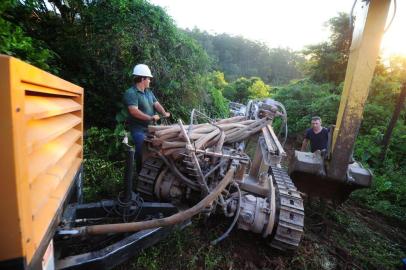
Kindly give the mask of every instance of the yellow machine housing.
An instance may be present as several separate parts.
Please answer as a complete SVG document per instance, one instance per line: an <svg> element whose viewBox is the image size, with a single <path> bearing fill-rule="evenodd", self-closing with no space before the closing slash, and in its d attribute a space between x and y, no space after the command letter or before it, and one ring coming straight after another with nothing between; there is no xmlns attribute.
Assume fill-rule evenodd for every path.
<svg viewBox="0 0 406 270"><path fill-rule="evenodd" d="M40 261L54 233L54 226L59 220L63 205L81 167L83 156L83 89L75 85L12 57L0 55L0 113L1 117L0 126L1 161L0 166L0 195L1 199L0 210L2 214L0 236L2 243L0 247L0 262L19 261L24 265L30 267L34 258Z"/></svg>

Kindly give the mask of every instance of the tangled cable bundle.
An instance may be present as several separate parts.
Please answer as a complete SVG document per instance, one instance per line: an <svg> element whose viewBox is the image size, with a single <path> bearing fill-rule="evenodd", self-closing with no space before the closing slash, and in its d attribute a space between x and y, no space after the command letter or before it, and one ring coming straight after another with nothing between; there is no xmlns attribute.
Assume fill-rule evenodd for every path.
<svg viewBox="0 0 406 270"><path fill-rule="evenodd" d="M249 120L244 116L237 116L231 118L223 119L216 122L191 125L192 126L186 125L182 126L187 130L187 135L194 148L202 150L213 146L215 151L220 151L223 144L226 143L231 143L243 140L253 134L259 132L262 128L268 124L269 120L265 118L257 120ZM155 147L159 147L161 149L161 153L166 156L171 155L175 158L179 157L179 154L185 153L185 148L187 144L187 139L182 131L181 123L167 126L148 126L149 132L153 137L151 142Z"/></svg>

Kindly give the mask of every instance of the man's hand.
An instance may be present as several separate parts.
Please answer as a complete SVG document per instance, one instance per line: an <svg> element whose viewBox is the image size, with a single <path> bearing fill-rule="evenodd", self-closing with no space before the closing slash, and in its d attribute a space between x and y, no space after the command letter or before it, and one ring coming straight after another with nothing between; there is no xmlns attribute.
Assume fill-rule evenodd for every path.
<svg viewBox="0 0 406 270"><path fill-rule="evenodd" d="M301 149L302 152L306 152L307 150L308 145L309 141L309 140L305 138L303 141Z"/></svg>
<svg viewBox="0 0 406 270"><path fill-rule="evenodd" d="M155 115L151 116L151 121L156 122L160 119L159 115Z"/></svg>
<svg viewBox="0 0 406 270"><path fill-rule="evenodd" d="M162 115L166 118L170 117L171 114L168 112L166 112Z"/></svg>

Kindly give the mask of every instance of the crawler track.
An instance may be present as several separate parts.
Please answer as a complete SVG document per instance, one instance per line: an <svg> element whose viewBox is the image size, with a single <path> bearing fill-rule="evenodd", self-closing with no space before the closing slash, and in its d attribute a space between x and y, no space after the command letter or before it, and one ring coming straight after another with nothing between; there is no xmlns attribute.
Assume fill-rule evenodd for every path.
<svg viewBox="0 0 406 270"><path fill-rule="evenodd" d="M155 182L161 171L164 166L164 162L159 158L151 157L143 162L141 170L138 176L138 181L136 187L137 192L142 196L144 200L149 201L154 201L154 186Z"/></svg>
<svg viewBox="0 0 406 270"><path fill-rule="evenodd" d="M271 236L271 246L282 250L293 250L297 248L303 235L304 219L304 212L303 201L300 195L289 176L285 170L276 166L271 166L269 172L273 177L276 190L276 204L277 208L275 222L275 229ZM162 160L158 158L148 158L143 164L141 171L138 177L138 181L136 189L146 201L152 201L155 199L154 192L154 184L164 166L164 164Z"/></svg>
<svg viewBox="0 0 406 270"><path fill-rule="evenodd" d="M269 171L273 177L276 189L277 212L276 213L276 227L275 231L271 236L271 246L283 250L293 250L297 248L303 235L304 219L304 212L303 201L299 193L285 170L274 165L270 167Z"/></svg>

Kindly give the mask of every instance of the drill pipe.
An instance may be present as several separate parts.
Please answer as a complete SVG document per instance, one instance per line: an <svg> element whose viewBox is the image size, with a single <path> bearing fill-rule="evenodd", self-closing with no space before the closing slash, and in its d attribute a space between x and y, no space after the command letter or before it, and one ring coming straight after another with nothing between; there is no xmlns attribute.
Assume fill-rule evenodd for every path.
<svg viewBox="0 0 406 270"><path fill-rule="evenodd" d="M116 233L133 232L152 228L169 226L181 223L182 222L201 212L205 208L215 201L221 193L233 179L235 168L233 165L228 171L225 176L216 187L215 189L211 191L208 195L197 204L191 208L168 217L164 218L145 221L140 222L136 222L113 224L97 225L74 228L79 231L79 235L84 235L86 234L91 235L112 233Z"/></svg>

